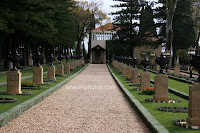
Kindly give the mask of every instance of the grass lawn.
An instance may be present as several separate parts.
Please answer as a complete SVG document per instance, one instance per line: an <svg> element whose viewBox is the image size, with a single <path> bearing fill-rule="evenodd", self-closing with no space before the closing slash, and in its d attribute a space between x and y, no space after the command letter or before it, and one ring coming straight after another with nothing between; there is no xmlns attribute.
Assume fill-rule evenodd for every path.
<svg viewBox="0 0 200 133"><path fill-rule="evenodd" d="M33 67L29 67L31 68L23 69L20 71L22 73L22 77L24 77L28 76L33 75ZM3 82L7 82L7 74L0 74L0 83ZM42 65L43 68L43 72L46 72L49 64L44 64L46 65ZM56 67L58 63L59 62L57 62L53 64L55 65Z"/></svg>
<svg viewBox="0 0 200 133"><path fill-rule="evenodd" d="M171 79L168 78L168 86L177 90L181 92L183 92L187 94L189 94L189 85L191 84L186 83ZM150 72L150 76L151 80L154 80L154 77L157 75L155 74ZM140 74L143 70L142 69L138 69L138 71Z"/></svg>
<svg viewBox="0 0 200 133"><path fill-rule="evenodd" d="M0 113L3 113L15 106L26 101L27 100L43 92L53 86L59 83L72 75L78 71L82 68L83 68L84 65L83 65L79 67L78 67L73 71L71 71L71 73L67 75L64 76L66 77L57 77L58 81L57 79L57 82L49 82L52 84L48 85L44 85L40 86L44 88L39 90L38 90L22 89L23 92L31 92L34 94L32 95L25 96L13 95L0 95L0 97L2 97L17 98L18 100L18 102L14 103L0 103ZM6 91L6 87L2 87L1 89L0 87L0 91ZM31 82L32 82L32 79L26 81ZM48 75L44 76L45 77Z"/></svg>
<svg viewBox="0 0 200 133"><path fill-rule="evenodd" d="M171 93L169 93L169 97L172 99L180 99L183 101L180 103L153 103L145 102L145 99L148 98L152 98L153 96L146 95L142 95L138 94L140 92L138 91L134 91L132 86L129 86L129 83L126 82L123 77L121 77L117 71L117 70L112 67L111 68L112 70L120 80L123 84L140 103L156 118L170 133L199 133L200 131L198 130L188 129L182 128L172 125L174 119L187 119L185 118L189 115L186 113L175 113L158 111L158 107L170 106L173 107L175 106L180 107L188 107L188 100L186 100ZM182 82L176 81L168 81L174 86L169 86L172 87L178 90L176 87L177 86L180 84L182 84ZM155 74L151 74L151 78L152 80L154 75L155 77ZM143 71L144 70L139 69L139 73Z"/></svg>

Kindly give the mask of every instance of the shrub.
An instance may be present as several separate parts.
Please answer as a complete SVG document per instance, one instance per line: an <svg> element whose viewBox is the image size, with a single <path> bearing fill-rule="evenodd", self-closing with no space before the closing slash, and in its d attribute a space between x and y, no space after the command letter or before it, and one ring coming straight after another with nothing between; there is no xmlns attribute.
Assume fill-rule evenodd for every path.
<svg viewBox="0 0 200 133"><path fill-rule="evenodd" d="M155 90L153 89L155 88L145 88L147 89L143 89L141 93L144 94L149 95L153 95Z"/></svg>
<svg viewBox="0 0 200 133"><path fill-rule="evenodd" d="M39 85L31 82L30 82L25 81L21 83L21 86L24 87L39 87Z"/></svg>

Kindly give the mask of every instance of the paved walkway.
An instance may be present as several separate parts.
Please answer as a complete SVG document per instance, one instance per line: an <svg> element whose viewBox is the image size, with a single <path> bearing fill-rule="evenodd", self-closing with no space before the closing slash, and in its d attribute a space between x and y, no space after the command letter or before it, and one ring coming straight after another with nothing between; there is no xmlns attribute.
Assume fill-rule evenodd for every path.
<svg viewBox="0 0 200 133"><path fill-rule="evenodd" d="M111 76L105 64L96 65L98 64L90 64L84 71L53 94L38 104L28 110L5 126L0 129L0 133L98 133L138 133L149 133L149 130L144 124L136 113L131 107L128 102L123 96L118 87Z"/></svg>

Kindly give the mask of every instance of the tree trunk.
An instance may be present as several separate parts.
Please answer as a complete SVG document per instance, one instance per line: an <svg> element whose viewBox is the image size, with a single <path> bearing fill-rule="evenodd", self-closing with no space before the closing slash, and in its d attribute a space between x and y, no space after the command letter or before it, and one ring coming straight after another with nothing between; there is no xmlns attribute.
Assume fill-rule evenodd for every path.
<svg viewBox="0 0 200 133"><path fill-rule="evenodd" d="M8 56L10 53L12 45L12 38L7 38L5 42L6 44L7 42L5 53L4 67L4 69L11 69L12 67L12 63L9 61Z"/></svg>
<svg viewBox="0 0 200 133"><path fill-rule="evenodd" d="M173 39L173 29L172 31L173 19L174 15L176 6L177 4L177 0L174 0L176 1L172 4L174 5L169 5L167 13L167 17L166 30L166 46L167 50L171 50L172 43Z"/></svg>
<svg viewBox="0 0 200 133"><path fill-rule="evenodd" d="M197 49L197 51L196 49L196 55L200 54L197 52L198 50L199 52L198 48L200 36L200 32L199 30L196 40L195 44L196 43L195 45Z"/></svg>
<svg viewBox="0 0 200 133"><path fill-rule="evenodd" d="M81 42L79 38L78 40L76 52L76 55L80 55L80 50Z"/></svg>
<svg viewBox="0 0 200 133"><path fill-rule="evenodd" d="M173 37L174 35L172 27L173 25L173 20L175 9L177 4L177 0L175 0L172 5L168 5L167 17L166 30L166 49L172 51L173 47L172 43L173 41ZM171 61L172 63L171 59L172 55L170 53L170 61L169 66L171 66ZM175 53L174 50L173 52ZM175 56L174 54L173 56Z"/></svg>
<svg viewBox="0 0 200 133"><path fill-rule="evenodd" d="M83 42L83 52L82 56L85 57L85 47Z"/></svg>

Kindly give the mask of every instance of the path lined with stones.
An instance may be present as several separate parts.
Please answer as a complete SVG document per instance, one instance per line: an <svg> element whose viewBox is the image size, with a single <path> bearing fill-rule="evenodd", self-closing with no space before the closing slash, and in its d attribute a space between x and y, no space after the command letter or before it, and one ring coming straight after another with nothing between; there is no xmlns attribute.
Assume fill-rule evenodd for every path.
<svg viewBox="0 0 200 133"><path fill-rule="evenodd" d="M150 131L144 124L137 114L131 107L127 100L123 96L111 75L110 74L105 64L90 64L84 71L53 94L44 100L28 110L5 126L0 129L0 133L73 133L109 133L123 133L127 132L132 133L149 133Z"/></svg>

